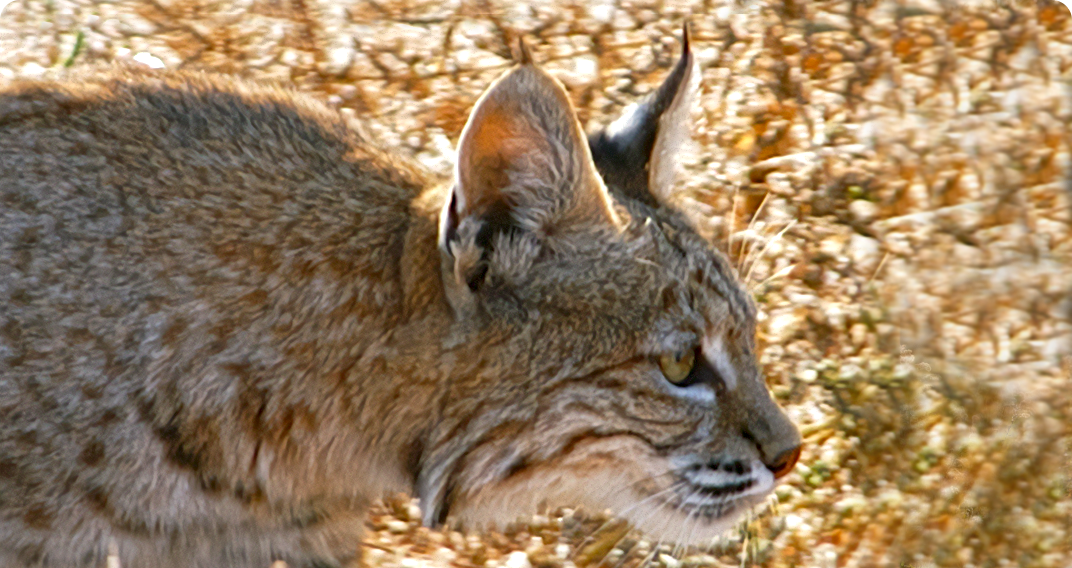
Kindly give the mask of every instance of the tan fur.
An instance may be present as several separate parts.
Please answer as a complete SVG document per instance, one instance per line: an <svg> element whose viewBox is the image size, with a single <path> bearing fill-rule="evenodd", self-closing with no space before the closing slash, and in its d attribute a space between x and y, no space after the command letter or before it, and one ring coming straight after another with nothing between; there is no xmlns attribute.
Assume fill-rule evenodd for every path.
<svg viewBox="0 0 1072 568"><path fill-rule="evenodd" d="M791 464L800 436L768 395L753 352L755 309L723 259L667 202L668 188L651 188L659 203L643 203L603 184L605 154L588 150L562 87L529 62L505 75L479 103L460 146L458 184L436 188L411 163L381 151L340 115L299 94L203 74L108 71L53 81L17 81L0 94L0 566L100 566L111 549L126 566L263 566L279 558L294 566L356 562L364 510L386 491L409 490L420 497L428 525L450 515L475 523L508 521L540 502L616 507L642 527L685 541L714 535L771 489L774 469ZM735 378L678 388L661 376L658 355L702 344ZM730 477L753 480L753 489L719 505L698 495Z"/></svg>

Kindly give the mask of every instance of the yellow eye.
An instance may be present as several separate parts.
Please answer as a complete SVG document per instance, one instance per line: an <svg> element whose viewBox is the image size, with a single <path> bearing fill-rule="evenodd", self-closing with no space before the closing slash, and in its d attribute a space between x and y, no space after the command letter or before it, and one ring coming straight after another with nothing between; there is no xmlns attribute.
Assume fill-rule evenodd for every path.
<svg viewBox="0 0 1072 568"><path fill-rule="evenodd" d="M686 380L690 374L695 364L695 349L689 349L689 350L673 353L662 354L659 359L659 364L662 371L667 380L676 385L680 384Z"/></svg>

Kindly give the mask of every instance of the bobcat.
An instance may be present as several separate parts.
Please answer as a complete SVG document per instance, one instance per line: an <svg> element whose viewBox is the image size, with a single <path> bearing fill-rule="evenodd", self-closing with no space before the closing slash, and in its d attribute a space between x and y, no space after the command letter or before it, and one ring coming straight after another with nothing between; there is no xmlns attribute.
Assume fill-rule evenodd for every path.
<svg viewBox="0 0 1072 568"><path fill-rule="evenodd" d="M372 499L399 489L418 496L428 526L452 517L472 526L512 520L541 506L577 505L616 509L641 529L679 541L710 539L767 496L800 455L801 435L770 397L754 353L756 308L723 256L693 229L673 199L675 156L688 131L688 111L700 78L686 35L682 57L658 91L586 140L563 86L533 63L528 51L479 98L460 138L454 183L436 185L407 160L385 153L340 114L304 95L209 74L115 69L56 80L16 80L0 93L0 566L100 566L114 553L125 567L188 566L334 566L357 562L364 514Z"/></svg>

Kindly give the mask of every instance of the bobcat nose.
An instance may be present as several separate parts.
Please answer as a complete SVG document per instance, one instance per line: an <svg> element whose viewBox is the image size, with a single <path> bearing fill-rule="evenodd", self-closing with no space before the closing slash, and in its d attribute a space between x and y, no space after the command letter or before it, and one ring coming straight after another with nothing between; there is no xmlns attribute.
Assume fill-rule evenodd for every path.
<svg viewBox="0 0 1072 568"><path fill-rule="evenodd" d="M771 471L776 479L783 477L789 473L797 462L801 453L801 446L797 445L780 453L770 462L765 462L766 467Z"/></svg>

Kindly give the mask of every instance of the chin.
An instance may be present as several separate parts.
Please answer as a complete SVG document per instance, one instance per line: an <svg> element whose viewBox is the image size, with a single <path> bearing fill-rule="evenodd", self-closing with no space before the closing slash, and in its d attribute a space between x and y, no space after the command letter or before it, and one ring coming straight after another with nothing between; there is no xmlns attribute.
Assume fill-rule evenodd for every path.
<svg viewBox="0 0 1072 568"><path fill-rule="evenodd" d="M608 511L628 522L653 540L684 545L704 545L734 526L747 511L767 500L775 485L773 475L763 467L745 474L702 471L656 454L643 442L628 436L595 439L574 446L570 453L511 474L504 479L456 493L449 507L451 518L470 528L494 528L528 517L541 510L579 506L591 511Z"/></svg>

